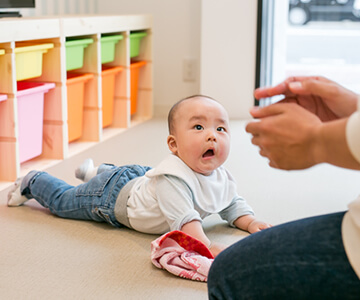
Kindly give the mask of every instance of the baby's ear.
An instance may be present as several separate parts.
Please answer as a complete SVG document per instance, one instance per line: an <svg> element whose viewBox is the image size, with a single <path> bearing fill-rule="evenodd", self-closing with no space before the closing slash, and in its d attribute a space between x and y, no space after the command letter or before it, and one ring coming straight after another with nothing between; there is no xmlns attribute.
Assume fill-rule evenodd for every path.
<svg viewBox="0 0 360 300"><path fill-rule="evenodd" d="M175 136L171 135L169 135L167 139L167 142L169 150L174 154L177 154L177 145Z"/></svg>

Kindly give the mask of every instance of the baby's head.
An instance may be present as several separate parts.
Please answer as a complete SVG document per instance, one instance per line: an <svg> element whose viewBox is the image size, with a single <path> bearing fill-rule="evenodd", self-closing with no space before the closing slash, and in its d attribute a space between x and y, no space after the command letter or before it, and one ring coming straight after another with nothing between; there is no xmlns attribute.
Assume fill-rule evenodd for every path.
<svg viewBox="0 0 360 300"><path fill-rule="evenodd" d="M170 151L181 159L195 172L205 175L209 175L226 161L230 148L230 135L229 120L227 112L221 104L215 100L209 97L201 95L196 95L178 101L171 109L168 116L169 135L167 141Z"/></svg>

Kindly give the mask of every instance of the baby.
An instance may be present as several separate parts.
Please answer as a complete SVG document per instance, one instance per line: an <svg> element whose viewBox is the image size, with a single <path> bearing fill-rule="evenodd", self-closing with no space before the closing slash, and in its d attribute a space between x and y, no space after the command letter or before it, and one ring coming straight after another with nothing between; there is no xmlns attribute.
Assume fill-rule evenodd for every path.
<svg viewBox="0 0 360 300"><path fill-rule="evenodd" d="M221 104L209 97L197 95L180 100L172 107L168 116L169 135L166 141L171 152L156 168L137 165L116 166L104 164L95 169L91 160L86 160L76 171L76 176L86 182L74 187L44 172L32 171L16 181L8 196L8 206L18 206L33 198L56 215L61 217L106 222L118 228L125 226L144 233L159 234L174 230L179 230L203 242L215 256L226 247L209 241L202 227L202 220L212 214L218 214L232 226L252 233L268 228L269 224L257 220L250 206L238 195L235 181L223 165L228 156L230 148L230 134L228 114Z"/></svg>

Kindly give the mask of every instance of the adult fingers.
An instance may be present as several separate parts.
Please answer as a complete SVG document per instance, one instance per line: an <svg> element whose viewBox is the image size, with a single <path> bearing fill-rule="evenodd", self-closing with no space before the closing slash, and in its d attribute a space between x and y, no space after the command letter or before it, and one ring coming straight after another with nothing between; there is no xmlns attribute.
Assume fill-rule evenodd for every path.
<svg viewBox="0 0 360 300"><path fill-rule="evenodd" d="M291 103L283 103L279 102L281 103L277 103L264 107L254 107L250 110L250 114L255 118L262 118L280 114L287 110L287 109L291 109L292 106L297 104Z"/></svg>
<svg viewBox="0 0 360 300"><path fill-rule="evenodd" d="M258 88L254 91L254 97L257 99L272 97L272 96L284 94L288 89L287 84L284 82L272 87L268 87Z"/></svg>
<svg viewBox="0 0 360 300"><path fill-rule="evenodd" d="M273 104L269 106L261 108L259 107L255 107L250 110L250 114L256 119L260 119L280 114L286 109L281 106L297 105L295 104L283 103L281 104ZM245 130L249 133L255 136L261 133L266 129L263 125L261 120L257 120L250 122L246 125Z"/></svg>
<svg viewBox="0 0 360 300"><path fill-rule="evenodd" d="M293 82L302 82L308 80L316 80L322 82L331 82L331 81L323 77L313 76L294 76L288 78L284 81L280 83L277 85L270 87L262 87L255 89L254 93L254 97L257 99L266 98L278 95L288 95L286 96L293 94L293 90L289 89L289 84Z"/></svg>
<svg viewBox="0 0 360 300"><path fill-rule="evenodd" d="M316 79L306 79L308 80L290 82L288 85L292 93L300 95L312 95L319 96L323 98L333 97L339 93L339 86L336 84L332 82L325 81L321 81Z"/></svg>

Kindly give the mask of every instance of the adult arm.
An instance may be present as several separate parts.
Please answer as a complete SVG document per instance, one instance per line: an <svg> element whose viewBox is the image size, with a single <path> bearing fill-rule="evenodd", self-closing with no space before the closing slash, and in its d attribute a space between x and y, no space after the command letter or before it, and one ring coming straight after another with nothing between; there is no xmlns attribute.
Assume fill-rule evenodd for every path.
<svg viewBox="0 0 360 300"><path fill-rule="evenodd" d="M321 122L319 118L298 105L291 103L279 103L259 109L254 109L250 112L255 118L259 118L260 122L252 122L247 125L246 130L253 135L252 143L260 147L260 154L268 158L270 166L286 170L307 168L319 163L329 163L341 167L353 169L360 169L360 165L351 153L346 140L346 125L349 118L345 118L325 123Z"/></svg>
<svg viewBox="0 0 360 300"><path fill-rule="evenodd" d="M270 166L277 168L289 170L294 169L304 169L320 163L329 163L341 167L353 169L360 169L360 165L351 153L346 140L346 126L348 118L323 123L318 117L296 104L292 103L278 103L264 108L251 110L251 114L256 118L260 118L260 122L252 122L247 125L246 130L253 135L252 143L260 147L260 154L268 158Z"/></svg>
<svg viewBox="0 0 360 300"><path fill-rule="evenodd" d="M258 120L247 125L246 130L253 135L252 143L260 147L260 154L268 158L270 166L283 169L302 169L310 167L316 164L326 162L337 166L354 169L360 169L359 163L354 156L354 150L349 149L349 142L358 140L356 134L352 134L350 139L347 128L348 117L356 110L357 95L335 83L322 77L293 77L274 87L258 89L254 92L256 97L271 96L281 94L285 95L285 99L279 103L262 108L253 108L250 113ZM360 133L360 128L354 130Z"/></svg>

